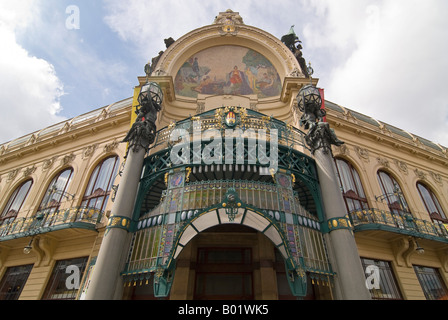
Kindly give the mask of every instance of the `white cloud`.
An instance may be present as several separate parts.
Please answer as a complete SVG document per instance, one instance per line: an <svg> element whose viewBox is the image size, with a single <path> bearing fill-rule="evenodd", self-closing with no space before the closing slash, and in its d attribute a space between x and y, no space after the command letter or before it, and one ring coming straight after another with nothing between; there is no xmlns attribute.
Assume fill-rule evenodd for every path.
<svg viewBox="0 0 448 320"><path fill-rule="evenodd" d="M4 49L0 51L0 111L2 115L0 122L0 143L19 137L64 119L57 114L62 110L59 100L64 93L62 83L58 78L52 65L46 61L32 56L17 43L16 34L22 32L32 25L38 18L37 2L33 1L1 1L0 6L0 40Z"/></svg>
<svg viewBox="0 0 448 320"><path fill-rule="evenodd" d="M445 73L448 68L448 63L444 53L448 50L448 43L445 31L448 27L445 16L448 6L446 2L439 0L354 1L348 6L348 1L336 1L316 0L309 3L320 7L318 14L323 25L308 25L306 29L308 44L320 36L320 42L312 44L319 50L331 50L342 59L336 62L326 79L321 79L321 84L325 85L327 98L339 104L433 141L448 146L448 97L444 85Z"/></svg>
<svg viewBox="0 0 448 320"><path fill-rule="evenodd" d="M326 89L326 96L329 100L433 141L448 146L448 117L447 94L443 87L448 61L445 57L448 47L448 39L444 33L448 28L448 22L444 16L448 8L446 0L337 0L280 0L274 4L266 1L246 1L235 4L230 1L129 1L105 0L107 10L106 23L124 40L139 50L141 56L148 60L164 49L163 39L172 36L175 40L196 28L212 23L215 15L229 8L240 13L246 23L263 29L279 37L288 32L290 25L295 24L295 30L302 41L304 57L313 63L316 77L320 78L320 85Z"/></svg>

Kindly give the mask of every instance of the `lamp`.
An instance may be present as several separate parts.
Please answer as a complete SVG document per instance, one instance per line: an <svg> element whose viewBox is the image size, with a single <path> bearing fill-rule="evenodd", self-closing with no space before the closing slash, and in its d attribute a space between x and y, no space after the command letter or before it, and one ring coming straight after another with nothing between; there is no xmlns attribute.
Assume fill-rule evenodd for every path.
<svg viewBox="0 0 448 320"><path fill-rule="evenodd" d="M322 99L318 88L317 88L313 85L309 84L309 85L304 86L299 92L297 96L298 106L300 110L300 111L304 112L307 107L311 107L314 110L318 110L321 108L322 104Z"/></svg>
<svg viewBox="0 0 448 320"><path fill-rule="evenodd" d="M23 251L25 255L26 254L29 254L31 252L32 248L32 243L34 238L31 238L31 239L28 245L24 247Z"/></svg>
<svg viewBox="0 0 448 320"><path fill-rule="evenodd" d="M425 251L423 247L420 247L420 246L417 241L416 239L415 241L416 247L415 249L418 254L420 254L420 255L425 253Z"/></svg>
<svg viewBox="0 0 448 320"><path fill-rule="evenodd" d="M139 104L143 107L151 102L156 104L157 105L159 109L163 99L163 93L161 88L157 83L153 82L148 82L142 86L138 99Z"/></svg>

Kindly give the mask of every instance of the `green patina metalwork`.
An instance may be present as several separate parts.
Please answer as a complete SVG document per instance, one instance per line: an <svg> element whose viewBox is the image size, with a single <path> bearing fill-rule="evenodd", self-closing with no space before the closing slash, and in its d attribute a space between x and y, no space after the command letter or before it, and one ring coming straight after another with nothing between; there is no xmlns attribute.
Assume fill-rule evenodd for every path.
<svg viewBox="0 0 448 320"><path fill-rule="evenodd" d="M125 279L136 281L148 281L153 274L155 296L162 297L168 295L172 284L177 256L185 244L180 242L189 237L188 233L199 233L197 223L203 219L211 219L215 224L232 223L247 224L269 237L281 251L284 257L288 280L292 293L297 296L305 296L307 288L307 274L312 273L312 279L332 277L333 272L327 258L321 227L324 220L323 209L315 162L312 158L296 150L297 146L306 148L303 138L303 132L280 121L257 112L237 107L226 107L207 112L176 123L159 131L153 149L155 150L146 157L130 230L134 235L126 268L122 273ZM201 133L208 129L220 130L223 137L226 129L226 115L231 111L236 123L232 123L232 128L253 129L266 129L268 134L274 128L278 134L278 172L271 172L271 182L265 182L238 180L211 180L187 182L191 171L208 165L202 160L201 155L207 143L189 142L190 159L201 159L201 161L176 165L171 162L171 153L174 143L170 142L169 135L175 128L179 128L193 135L195 129L199 128ZM243 147L243 159L234 157L229 165L252 166L258 170L269 167L258 159L250 159L249 138L240 139L239 148ZM160 204L146 213L142 208L144 200L154 184L165 181L166 190L162 192ZM201 204L192 203L193 210L184 210L184 201L190 201L189 194L205 189L209 190L213 204L205 207ZM254 206L248 192L246 198L243 191L249 189L256 193L272 195L272 207ZM223 148L223 152L230 152L235 155L242 151L237 149L237 136L233 141L231 150ZM300 201L308 203L314 212L314 216L301 206ZM312 259L310 254L315 251L320 253L319 259ZM270 141L266 141L266 150L270 150ZM298 195L295 188L299 187L303 195ZM258 230L260 224L265 227Z"/></svg>

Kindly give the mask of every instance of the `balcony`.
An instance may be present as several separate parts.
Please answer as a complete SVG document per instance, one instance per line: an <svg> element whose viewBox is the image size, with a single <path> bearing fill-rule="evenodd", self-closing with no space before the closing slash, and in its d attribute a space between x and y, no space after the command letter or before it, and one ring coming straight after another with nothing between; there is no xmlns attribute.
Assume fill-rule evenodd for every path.
<svg viewBox="0 0 448 320"><path fill-rule="evenodd" d="M371 230L381 230L396 233L448 243L448 224L440 224L416 218L409 214L396 214L386 211L372 208L372 209L352 211L349 215L350 220L354 228L355 232Z"/></svg>
<svg viewBox="0 0 448 320"><path fill-rule="evenodd" d="M0 242L9 240L57 231L67 229L80 229L94 231L96 230L101 222L103 216L103 212L94 208L74 207L75 208L63 209L55 211L46 210L38 212L35 216L27 218L17 218L13 220L5 221L0 227Z"/></svg>

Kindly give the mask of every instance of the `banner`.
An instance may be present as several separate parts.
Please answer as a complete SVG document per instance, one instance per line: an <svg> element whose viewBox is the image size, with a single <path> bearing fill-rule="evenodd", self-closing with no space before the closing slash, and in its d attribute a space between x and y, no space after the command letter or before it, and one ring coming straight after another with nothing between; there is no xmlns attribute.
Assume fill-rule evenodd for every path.
<svg viewBox="0 0 448 320"><path fill-rule="evenodd" d="M326 112L325 107L325 102L324 89L319 88L319 92L321 97L322 103L321 109L324 109ZM326 117L327 116L323 117L323 122L327 122Z"/></svg>

